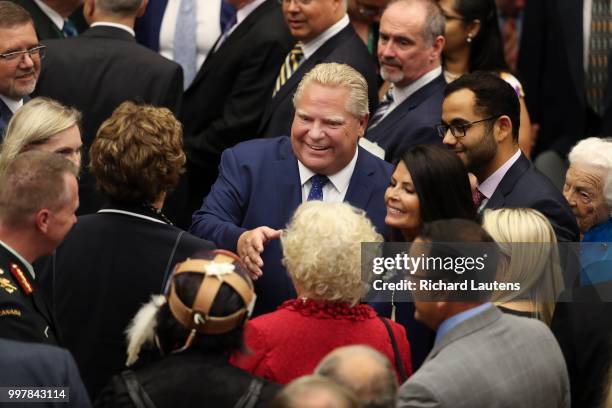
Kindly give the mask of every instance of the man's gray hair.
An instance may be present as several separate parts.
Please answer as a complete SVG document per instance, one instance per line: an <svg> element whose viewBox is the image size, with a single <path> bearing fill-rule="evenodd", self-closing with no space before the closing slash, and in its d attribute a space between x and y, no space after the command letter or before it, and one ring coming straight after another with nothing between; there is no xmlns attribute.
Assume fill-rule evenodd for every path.
<svg viewBox="0 0 612 408"><path fill-rule="evenodd" d="M389 359L384 355L369 346L361 345L353 345L336 349L326 356L319 364L315 370L315 374L328 378L352 391L359 399L363 408L392 408L396 406L397 377ZM363 367L363 370L355 370L354 366ZM363 365L363 359L368 361ZM359 361L355 361L358 357Z"/></svg>
<svg viewBox="0 0 612 408"><path fill-rule="evenodd" d="M445 31L446 21L444 14L437 1L431 0L391 0L386 7L387 8L396 3L402 3L407 6L412 6L416 4L422 4L426 10L426 17L423 26L422 36L427 45L432 45L438 36L445 36Z"/></svg>
<svg viewBox="0 0 612 408"><path fill-rule="evenodd" d="M97 6L103 11L110 14L124 16L130 16L134 15L138 10L142 4L144 0L95 0Z"/></svg>
<svg viewBox="0 0 612 408"><path fill-rule="evenodd" d="M317 65L304 76L300 82L293 98L294 107L296 106L303 94L306 87L313 82L326 86L335 87L343 87L349 90L349 94L346 109L353 115L358 118L363 118L369 113L368 100L368 84L364 77L357 71L349 65L336 63L323 63Z"/></svg>
<svg viewBox="0 0 612 408"><path fill-rule="evenodd" d="M608 209L612 212L612 139L595 137L589 137L578 142L569 153L568 158L570 165L589 167L596 169L602 174L604 200Z"/></svg>

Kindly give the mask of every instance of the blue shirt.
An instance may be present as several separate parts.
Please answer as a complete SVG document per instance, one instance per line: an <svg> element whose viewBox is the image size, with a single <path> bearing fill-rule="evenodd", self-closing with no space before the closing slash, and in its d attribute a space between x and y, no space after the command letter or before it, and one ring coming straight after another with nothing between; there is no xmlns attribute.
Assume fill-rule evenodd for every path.
<svg viewBox="0 0 612 408"><path fill-rule="evenodd" d="M462 312L455 315L449 318L442 322L439 327L437 331L434 346L449 332L461 323L478 314L482 312L489 307L494 307L491 302L487 302L478 306Z"/></svg>

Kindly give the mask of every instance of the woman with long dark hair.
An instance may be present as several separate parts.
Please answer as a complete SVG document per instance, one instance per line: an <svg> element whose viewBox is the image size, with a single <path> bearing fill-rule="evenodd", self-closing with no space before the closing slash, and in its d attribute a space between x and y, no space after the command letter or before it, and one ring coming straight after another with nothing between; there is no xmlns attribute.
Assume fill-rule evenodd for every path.
<svg viewBox="0 0 612 408"><path fill-rule="evenodd" d="M532 137L531 123L524 100L524 91L518 79L511 74L504 57L502 40L498 22L495 0L438 0L446 19L445 36L446 41L443 50L444 72L446 80L449 83L466 73L480 70L496 72L500 77L513 86L519 98L521 109L519 136L519 144L523 152L529 157L534 141Z"/></svg>
<svg viewBox="0 0 612 408"><path fill-rule="evenodd" d="M442 219L459 218L474 220L478 217L472 198L468 174L462 162L455 153L442 147L431 145L418 145L406 151L401 157L391 177L391 182L385 193L387 212L385 222L391 229L390 235L394 241L412 242L419 233L424 223ZM430 351L435 334L424 325L414 319L414 307L410 300L393 293L391 302L375 304L375 308L382 316L390 316L405 327L411 347L413 370L417 369Z"/></svg>

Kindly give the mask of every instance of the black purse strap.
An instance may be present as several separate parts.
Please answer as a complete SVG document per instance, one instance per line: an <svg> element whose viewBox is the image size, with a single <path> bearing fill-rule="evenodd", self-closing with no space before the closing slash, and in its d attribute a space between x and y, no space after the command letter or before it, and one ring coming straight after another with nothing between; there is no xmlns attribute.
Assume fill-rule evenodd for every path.
<svg viewBox="0 0 612 408"><path fill-rule="evenodd" d="M400 377L401 383L407 380L407 375L403 364L401 360L400 354L396 339L392 329L388 321L384 317L378 316L385 326L390 338L394 354L395 365Z"/></svg>
<svg viewBox="0 0 612 408"><path fill-rule="evenodd" d="M168 259L167 264L165 270L164 277L162 282L161 293L165 293L165 290L167 282L168 281L172 265L173 260L181 238L185 232L185 231L181 230L178 234L175 241L173 248Z"/></svg>
<svg viewBox="0 0 612 408"><path fill-rule="evenodd" d="M239 400L233 408L253 408L256 404L258 400L263 384L262 380L258 378L253 378L246 393Z"/></svg>
<svg viewBox="0 0 612 408"><path fill-rule="evenodd" d="M132 370L126 370L121 373L121 377L122 377L126 385L129 396L132 401L137 408L157 408L153 402L146 391L144 389L139 382L136 376Z"/></svg>

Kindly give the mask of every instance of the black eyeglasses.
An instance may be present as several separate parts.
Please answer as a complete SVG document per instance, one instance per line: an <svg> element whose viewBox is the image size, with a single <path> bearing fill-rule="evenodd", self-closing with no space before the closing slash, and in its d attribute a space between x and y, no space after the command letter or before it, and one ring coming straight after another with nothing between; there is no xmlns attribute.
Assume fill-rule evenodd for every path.
<svg viewBox="0 0 612 408"><path fill-rule="evenodd" d="M499 118L502 115L496 115L484 119L463 124L459 124L451 125L443 123L436 125L436 127L438 134L443 139L449 130L454 137L459 138L465 137L468 129L474 125L479 123L488 121Z"/></svg>
<svg viewBox="0 0 612 408"><path fill-rule="evenodd" d="M27 53L32 59L36 56L42 59L46 53L46 46L42 45L37 46L26 50L21 51L17 51L6 53L0 54L0 59L7 61L21 61Z"/></svg>

